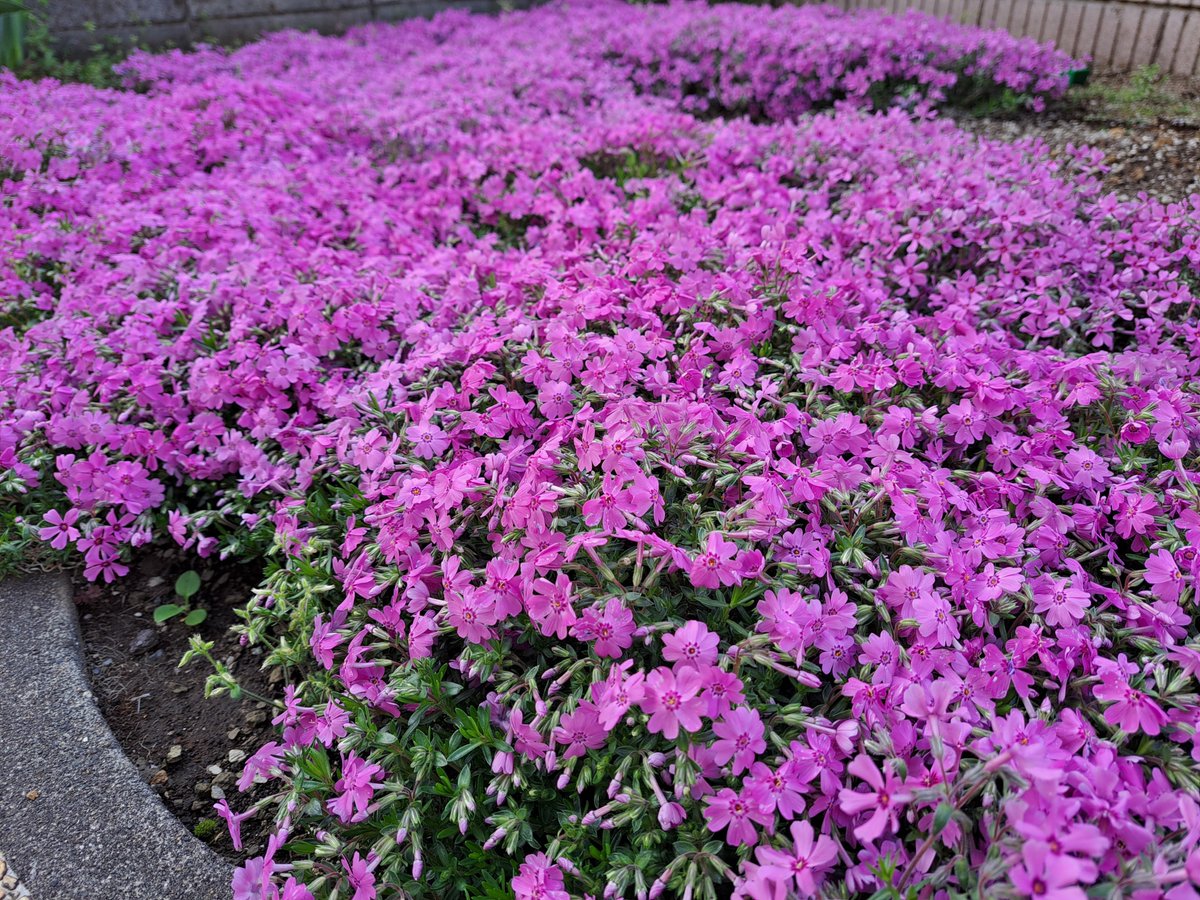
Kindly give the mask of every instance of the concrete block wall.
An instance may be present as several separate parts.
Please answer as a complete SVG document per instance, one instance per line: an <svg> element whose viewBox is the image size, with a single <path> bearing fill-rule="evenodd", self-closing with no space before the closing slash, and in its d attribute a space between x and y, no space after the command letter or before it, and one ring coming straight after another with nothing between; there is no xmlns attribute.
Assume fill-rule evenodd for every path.
<svg viewBox="0 0 1200 900"><path fill-rule="evenodd" d="M334 32L371 20L392 20L431 15L443 9L456 8L490 12L501 7L501 0L53 0L42 9L55 42L66 52L83 52L96 43L109 41L134 42L153 47L180 45L206 40L231 42L254 39L265 32L288 29Z"/></svg>

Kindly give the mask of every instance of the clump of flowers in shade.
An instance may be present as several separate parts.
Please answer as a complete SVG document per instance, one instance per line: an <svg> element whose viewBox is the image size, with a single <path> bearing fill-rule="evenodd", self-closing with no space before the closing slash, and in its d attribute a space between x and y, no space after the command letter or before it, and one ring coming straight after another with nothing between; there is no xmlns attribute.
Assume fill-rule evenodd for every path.
<svg viewBox="0 0 1200 900"><path fill-rule="evenodd" d="M0 77L0 560L74 558L91 578L121 578L132 550L162 536L203 556L268 558L268 575L245 609L244 638L292 673L269 742L247 760L237 787L265 784L252 804L229 798L217 809L237 841L247 818L273 823L266 850L236 870L234 898L515 896L519 898L1044 897L1122 896L1184 900L1200 892L1196 589L1200 540L1195 289L1200 272L1200 198L1176 205L1103 193L1096 154L974 139L932 111L988 88L1039 100L1060 93L1069 60L1051 49L914 15L602 3L358 28L343 38L282 34L238 50L134 57L124 71L141 89L117 92Z"/></svg>

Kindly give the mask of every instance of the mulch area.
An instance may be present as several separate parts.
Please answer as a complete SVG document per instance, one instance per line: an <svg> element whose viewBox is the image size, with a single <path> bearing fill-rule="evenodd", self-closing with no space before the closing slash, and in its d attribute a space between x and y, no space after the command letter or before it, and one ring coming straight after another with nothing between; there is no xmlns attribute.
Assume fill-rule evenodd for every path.
<svg viewBox="0 0 1200 900"><path fill-rule="evenodd" d="M262 671L262 649L243 647L229 628L238 621L233 610L245 603L261 574L255 567L213 563L206 569L204 560L182 559L172 547L142 553L131 566L130 574L111 585L89 583L76 575L75 592L90 678L100 709L130 759L169 808L195 833L228 859L237 860L263 852L268 820L258 816L243 823L244 850L234 851L223 822L213 812L213 803L225 795L236 810L246 809L256 790L241 794L235 786L245 759L273 736L272 711L266 702L246 697L237 702L227 695L205 699L203 689L211 668L205 660L195 660L182 669L177 667L193 634L216 643L212 654L226 664L245 689L267 699L282 693L282 673ZM192 629L178 617L156 626L152 614L158 605L174 601L174 579L192 567L202 576L202 588L192 603L209 609L207 621Z"/></svg>
<svg viewBox="0 0 1200 900"><path fill-rule="evenodd" d="M1065 153L1068 147L1088 146L1103 151L1108 171L1104 178L1106 188L1127 199L1144 192L1165 202L1186 202L1191 194L1200 193L1200 79L1171 76L1158 79L1152 86L1139 90L1131 75L1094 75L1087 90L1072 89L1065 101L1044 112L995 117L958 117L961 126L988 137L1008 141L1033 138L1045 142L1053 156Z"/></svg>

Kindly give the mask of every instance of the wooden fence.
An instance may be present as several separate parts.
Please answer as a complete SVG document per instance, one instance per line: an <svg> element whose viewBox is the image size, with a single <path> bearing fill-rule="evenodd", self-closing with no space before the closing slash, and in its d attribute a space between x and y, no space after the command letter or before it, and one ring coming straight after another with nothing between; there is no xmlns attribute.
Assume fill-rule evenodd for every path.
<svg viewBox="0 0 1200 900"><path fill-rule="evenodd" d="M1051 42L1077 57L1091 56L1097 68L1112 71L1125 71L1156 63L1163 72L1184 75L1200 75L1200 0L1179 0L1144 2L1133 0L830 0L845 9L884 7L898 13L910 8L972 24L1004 28L1014 34Z"/></svg>

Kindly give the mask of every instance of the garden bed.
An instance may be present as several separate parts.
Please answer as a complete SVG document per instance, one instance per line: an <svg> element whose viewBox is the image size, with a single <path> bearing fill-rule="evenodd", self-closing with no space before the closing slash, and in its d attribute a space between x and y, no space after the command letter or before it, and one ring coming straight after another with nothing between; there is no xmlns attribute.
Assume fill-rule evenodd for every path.
<svg viewBox="0 0 1200 900"><path fill-rule="evenodd" d="M274 712L265 701L248 697L236 702L226 694L205 699L205 682L213 670L203 659L178 667L193 635L215 643L213 654L224 661L246 689L266 698L280 694L280 671L262 671L262 649L245 647L229 629L237 620L233 611L244 604L261 576L251 565L232 565L202 571L204 607L210 612L203 624L191 629L178 619L156 626L152 618L156 607L171 600L175 577L190 566L170 547L144 551L132 562L130 576L110 585L91 583L78 576L74 583L87 668L99 707L127 755L164 803L191 831L233 862L261 853L265 845L264 821L249 820L243 828L244 849L235 851L225 828L212 809L215 801L226 795L239 796L234 786L245 759L270 738Z"/></svg>
<svg viewBox="0 0 1200 900"><path fill-rule="evenodd" d="M238 50L132 57L121 70L132 92L0 80L15 116L0 120L0 350L0 565L82 559L84 580L119 586L80 598L98 630L90 661L134 756L185 810L212 800L212 784L162 765L175 739L215 767L246 704L188 730L159 714L186 627L143 627L184 566L203 566L214 646L194 642L226 689L261 678L259 660L288 670L271 731L241 764L230 829L270 820L267 844L235 870L235 900L371 897L593 897L996 896L1189 895L1200 861L1199 641L1191 615L1200 565L1199 207L1107 193L1102 152L978 138L943 117L949 108L1041 108L1061 96L1076 62L1050 48L925 17L801 7L630 6L593 1L489 19L457 14L327 38L286 33ZM261 586L222 575L237 558L264 570ZM244 648L215 631L239 602ZM188 562L144 556L168 536Z"/></svg>

